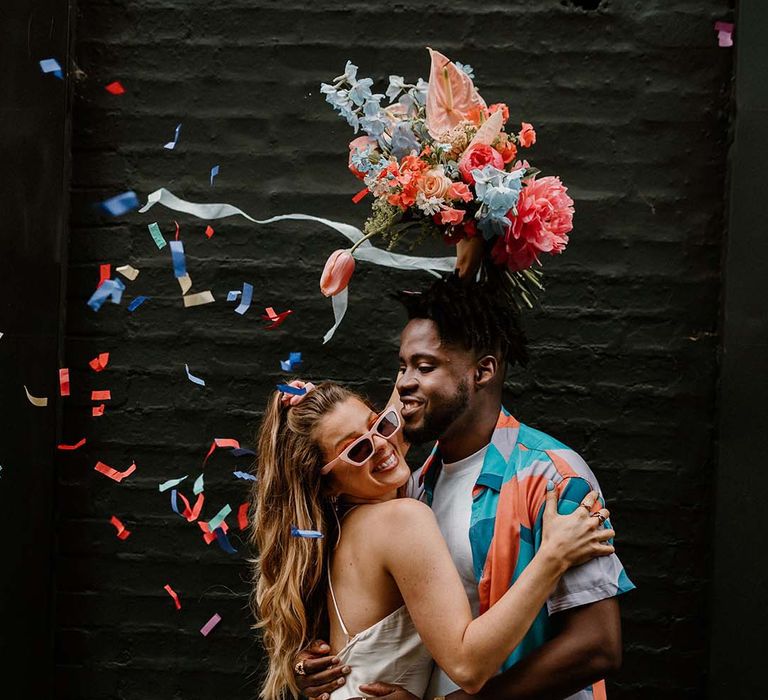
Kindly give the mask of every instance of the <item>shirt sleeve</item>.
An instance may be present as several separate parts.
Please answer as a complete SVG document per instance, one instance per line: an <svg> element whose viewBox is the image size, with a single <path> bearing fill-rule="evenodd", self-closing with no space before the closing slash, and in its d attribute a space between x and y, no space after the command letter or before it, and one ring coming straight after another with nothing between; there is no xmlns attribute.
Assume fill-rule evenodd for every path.
<svg viewBox="0 0 768 700"><path fill-rule="evenodd" d="M552 614L619 595L635 588L618 557L615 553L606 557L599 557L577 567L571 568L564 574L547 602L548 614ZM566 475L561 478L558 487L559 495L558 512L563 515L571 514L591 490L597 490L600 495L600 501L604 503L603 495L596 478L584 461L575 453L569 451L569 455L558 454L553 464L560 475L562 471L556 466L565 456L571 468ZM536 519L536 541L540 542L542 517ZM607 528L612 527L609 519L603 526ZM543 502L539 514L543 514Z"/></svg>
<svg viewBox="0 0 768 700"><path fill-rule="evenodd" d="M413 472L410 477L407 486L406 493L406 497L413 498L419 500L423 500L422 496L423 496L424 489L423 485L420 485L420 477L423 467L421 467Z"/></svg>

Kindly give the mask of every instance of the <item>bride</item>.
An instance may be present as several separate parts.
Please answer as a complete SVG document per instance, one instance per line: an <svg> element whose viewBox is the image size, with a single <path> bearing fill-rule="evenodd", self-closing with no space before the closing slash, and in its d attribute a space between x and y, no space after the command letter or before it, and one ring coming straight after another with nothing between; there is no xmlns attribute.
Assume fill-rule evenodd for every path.
<svg viewBox="0 0 768 700"><path fill-rule="evenodd" d="M557 514L555 491L548 485L542 544L533 560L499 602L473 621L466 594L430 507L404 495L409 476L398 408L394 405L377 414L363 398L335 383L308 384L292 383L307 390L303 396L275 393L270 399L259 434L258 479L254 485L255 516L250 537L257 553L252 604L270 662L261 695L266 700L298 696L293 665L295 654L314 638L329 638L333 654L352 669L344 684L331 694L331 700L361 697L360 686L375 680L399 684L418 697L424 696L434 661L467 693L476 692L492 677L525 634L566 569L615 551L608 541L615 533L581 507L565 517ZM598 495L592 491L582 503L592 507Z"/></svg>

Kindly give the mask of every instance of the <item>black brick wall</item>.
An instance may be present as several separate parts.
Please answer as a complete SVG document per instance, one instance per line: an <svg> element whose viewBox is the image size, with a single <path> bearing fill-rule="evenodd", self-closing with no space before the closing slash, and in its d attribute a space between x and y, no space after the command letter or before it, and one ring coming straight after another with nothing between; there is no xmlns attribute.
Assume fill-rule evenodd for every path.
<svg viewBox="0 0 768 700"><path fill-rule="evenodd" d="M606 0L593 12L574 2L321 3L264 1L78 0L73 170L66 360L72 374L73 395L65 405L64 441L89 437L85 449L58 455L57 626L58 689L61 698L245 698L257 695L261 654L245 606L248 589L245 545L235 533L236 556L203 544L198 528L175 516L158 482L189 473L186 495L214 436L251 441L267 392L284 377L278 362L297 349L305 354L304 376L345 380L383 401L395 372L400 310L385 308L373 322L368 311L392 287L416 287L428 278L360 264L353 281L351 310L336 337L324 347L320 339L333 318L317 289L325 256L344 242L329 229L294 222L257 227L235 218L214 223L214 238L204 237L205 222L160 209L110 220L93 209L93 203L130 188L142 198L162 185L188 200L233 202L258 217L298 211L361 224L369 205L349 202L359 184L345 172L349 130L319 95L319 83L340 73L347 57L383 84L389 73L428 78L427 44L475 68L477 85L488 102L506 101L515 120L532 121L540 137L530 157L546 174L560 174L576 202L575 229L566 255L546 261L548 289L543 308L527 317L533 362L510 377L507 404L520 419L555 435L582 453L600 477L619 530L619 551L638 589L623 600L626 664L610 685L611 698L703 698L706 664L713 428L720 256L724 227L723 196L731 82L731 50L718 48L713 22L731 17L729 0ZM216 304L184 309L166 249L158 253L146 227L155 220L170 239L178 220L195 291L213 289ZM108 303L96 314L84 305L106 262L142 270L125 294L153 297L134 313ZM227 501L236 509L248 487L230 474L249 463L217 451L206 466L206 521ZM254 305L243 318L223 299L246 280L256 286ZM266 305L295 310L280 330L266 333L258 316ZM138 471L120 485L92 471L97 459L121 470L135 460ZM90 417L90 390L112 390L104 417ZM95 375L86 362L105 350L112 354L108 369ZM115 513L133 533L122 542L107 521ZM207 639L197 631L216 611L223 619ZM162 587L168 582L180 593L183 609L177 612ZM183 129L175 152L162 149L179 121ZM102 86L118 78L128 93L113 97ZM183 364L207 381L205 389L187 382ZM207 178L214 164L222 168L212 191Z"/></svg>

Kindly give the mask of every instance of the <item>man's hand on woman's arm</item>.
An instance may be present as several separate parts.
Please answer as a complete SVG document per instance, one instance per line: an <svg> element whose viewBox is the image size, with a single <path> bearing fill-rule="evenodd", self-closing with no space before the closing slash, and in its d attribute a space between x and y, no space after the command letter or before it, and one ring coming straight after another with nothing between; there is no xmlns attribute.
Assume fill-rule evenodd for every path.
<svg viewBox="0 0 768 700"><path fill-rule="evenodd" d="M470 695L459 690L446 696L451 700L466 700L473 698L483 700L562 700L617 670L621 664L622 651L621 630L618 600L611 598L558 613L555 618L561 626L555 637L506 671L492 678L478 694Z"/></svg>
<svg viewBox="0 0 768 700"><path fill-rule="evenodd" d="M330 655L330 646L322 640L313 640L307 647L298 653L294 660L294 669L302 662L304 674L299 674L294 670L294 676L301 693L312 700L328 700L332 692L344 684L346 675L350 672L350 667L341 665L337 657Z"/></svg>

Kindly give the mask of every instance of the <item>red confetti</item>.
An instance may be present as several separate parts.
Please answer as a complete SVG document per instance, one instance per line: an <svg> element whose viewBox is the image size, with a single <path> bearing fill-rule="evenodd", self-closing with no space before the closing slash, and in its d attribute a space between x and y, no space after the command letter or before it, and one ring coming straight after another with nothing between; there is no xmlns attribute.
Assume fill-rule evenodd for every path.
<svg viewBox="0 0 768 700"><path fill-rule="evenodd" d="M212 532L206 522L198 521L198 524L203 532L203 538L205 543L209 545L212 541L216 540L216 536L215 532ZM228 525L224 520L220 526L219 526L225 534L228 532Z"/></svg>
<svg viewBox="0 0 768 700"><path fill-rule="evenodd" d="M104 414L105 408L105 404L101 404L98 406L96 406L92 408L92 416L95 417L101 416Z"/></svg>
<svg viewBox="0 0 768 700"><path fill-rule="evenodd" d="M249 503L245 502L239 506L238 513L238 525L241 530L245 530L248 524L248 515Z"/></svg>
<svg viewBox="0 0 768 700"><path fill-rule="evenodd" d="M175 240L179 240L179 224L174 219L175 228L176 226L175 236Z"/></svg>
<svg viewBox="0 0 768 700"><path fill-rule="evenodd" d="M109 359L109 352L105 353L101 353L95 358L88 363L94 371L99 372L103 370L107 366Z"/></svg>
<svg viewBox="0 0 768 700"><path fill-rule="evenodd" d="M214 234L214 229L209 225L208 225L205 230L205 235L210 239Z"/></svg>
<svg viewBox="0 0 768 700"><path fill-rule="evenodd" d="M184 509L182 516L189 522L194 522L199 517L204 501L204 493L198 494L198 497L194 507L191 507L189 502L183 494L179 491L177 491L177 495L184 503Z"/></svg>
<svg viewBox="0 0 768 700"><path fill-rule="evenodd" d="M220 438L215 438L204 460L203 465L206 463L208 459L217 447L219 448L226 447L236 448L240 448L240 442L234 439Z"/></svg>
<svg viewBox="0 0 768 700"><path fill-rule="evenodd" d="M101 286L106 280L110 279L111 275L111 264L100 264L100 278L98 283L97 288Z"/></svg>
<svg viewBox="0 0 768 700"><path fill-rule="evenodd" d="M105 89L110 93L114 95L120 95L125 93L125 89L119 81L115 81L105 86Z"/></svg>
<svg viewBox="0 0 768 700"><path fill-rule="evenodd" d="M178 595L170 585L166 584L164 588L173 599L177 610L181 610L181 604Z"/></svg>
<svg viewBox="0 0 768 700"><path fill-rule="evenodd" d="M70 396L70 391L69 368L61 368L59 371L60 393L61 396Z"/></svg>
<svg viewBox="0 0 768 700"><path fill-rule="evenodd" d="M125 478L132 474L137 469L135 462L131 464L131 466L122 472L120 472L99 461L95 465L94 469L99 472L119 483Z"/></svg>
<svg viewBox="0 0 768 700"><path fill-rule="evenodd" d="M117 529L117 537L124 541L131 534L129 530L126 529L124 525L117 517L113 515L110 519L110 523Z"/></svg>
<svg viewBox="0 0 768 700"><path fill-rule="evenodd" d="M356 204L360 202L369 192L368 188L364 188L364 189L360 191L352 197L352 201Z"/></svg>
<svg viewBox="0 0 768 700"><path fill-rule="evenodd" d="M91 396L91 401L98 401L111 400L111 390L93 390Z"/></svg>
<svg viewBox="0 0 768 700"><path fill-rule="evenodd" d="M265 330L271 330L279 327L292 312L292 310L287 310L283 312L276 313L272 307L267 307L265 310L267 315L262 315L262 319L272 321L271 325L267 326Z"/></svg>
<svg viewBox="0 0 768 700"><path fill-rule="evenodd" d="M59 444L56 449L70 451L79 449L81 447L86 443L86 438L82 438L80 441L73 445L63 444Z"/></svg>

